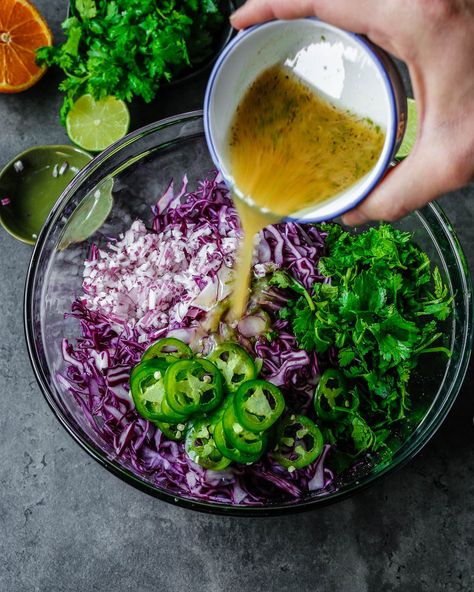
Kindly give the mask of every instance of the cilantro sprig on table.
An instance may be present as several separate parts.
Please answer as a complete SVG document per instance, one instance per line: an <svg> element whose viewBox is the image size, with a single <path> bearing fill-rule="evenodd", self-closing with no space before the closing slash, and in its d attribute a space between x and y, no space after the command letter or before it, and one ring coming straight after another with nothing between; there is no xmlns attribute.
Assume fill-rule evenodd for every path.
<svg viewBox="0 0 474 592"><path fill-rule="evenodd" d="M59 46L41 48L37 54L38 61L50 66L55 65L62 69L66 76L59 88L66 94L61 114L62 123L76 98L84 94L92 94L96 100L110 95L130 102L135 95L148 102L152 100L163 82L171 80L192 65L202 63L212 54L224 20L218 0L76 0L72 3L71 16L62 25L68 39Z"/></svg>
<svg viewBox="0 0 474 592"><path fill-rule="evenodd" d="M360 403L358 410L348 414L344 425L332 426L329 437L336 440L344 434L349 435L355 453L381 448L389 433L389 425L406 417L410 408L410 398L407 388L410 377L422 354L437 352L450 353L442 344L439 322L447 319L451 312L452 300L437 268L432 269L428 256L412 243L412 234L399 231L388 225L382 225L357 235L346 232L339 225L331 224L322 227L327 234L326 244L328 255L320 260L319 269L322 275L330 278L330 283L315 283L311 293L285 272L276 271L269 282L273 285L291 290L297 294L279 314L289 321L300 347L308 351L337 356L338 366L347 379Z"/></svg>

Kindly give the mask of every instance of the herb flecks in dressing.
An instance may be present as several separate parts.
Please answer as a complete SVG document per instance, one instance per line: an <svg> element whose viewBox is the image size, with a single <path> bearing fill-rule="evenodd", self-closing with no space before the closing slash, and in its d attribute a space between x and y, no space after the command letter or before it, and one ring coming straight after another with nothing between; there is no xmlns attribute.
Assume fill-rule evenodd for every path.
<svg viewBox="0 0 474 592"><path fill-rule="evenodd" d="M338 108L320 96L285 67L276 64L262 73L248 89L237 109L228 136L228 152L230 167L245 239L241 249L234 296L233 315L238 318L244 312L248 295L250 270L255 233L267 225L335 196L352 186L372 169L379 159L385 139L383 130L365 119ZM242 198L251 201L255 207L251 208ZM272 214L260 213L262 209Z"/></svg>

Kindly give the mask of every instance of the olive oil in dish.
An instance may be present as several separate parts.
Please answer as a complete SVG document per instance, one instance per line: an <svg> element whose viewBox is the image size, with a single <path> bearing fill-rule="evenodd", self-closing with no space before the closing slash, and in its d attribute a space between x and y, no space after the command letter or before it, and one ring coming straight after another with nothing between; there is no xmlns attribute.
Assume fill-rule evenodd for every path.
<svg viewBox="0 0 474 592"><path fill-rule="evenodd" d="M234 200L240 215L244 236L236 273L232 313L233 318L240 318L246 308L255 235L266 226L330 198L347 189L369 172L377 162L382 151L385 135L379 126L332 104L307 85L285 66L275 65L264 71L249 88L238 106L229 130L228 139L229 168L232 175Z"/></svg>

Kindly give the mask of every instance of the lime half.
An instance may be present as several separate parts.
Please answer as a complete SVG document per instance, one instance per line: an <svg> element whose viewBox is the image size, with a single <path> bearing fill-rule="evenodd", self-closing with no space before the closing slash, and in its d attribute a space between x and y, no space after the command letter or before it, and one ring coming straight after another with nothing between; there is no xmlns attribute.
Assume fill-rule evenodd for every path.
<svg viewBox="0 0 474 592"><path fill-rule="evenodd" d="M69 138L77 145L86 150L94 152L100 152L116 141L123 137L128 131L130 120L128 108L124 102L114 97L110 97L97 101L90 95L84 95L77 100L69 112L66 119L66 127Z"/></svg>
<svg viewBox="0 0 474 592"><path fill-rule="evenodd" d="M416 104L415 100L411 98L407 98L407 105L408 109L407 114L407 124L403 140L398 152L395 158L401 159L406 158L413 148L416 140L418 118Z"/></svg>

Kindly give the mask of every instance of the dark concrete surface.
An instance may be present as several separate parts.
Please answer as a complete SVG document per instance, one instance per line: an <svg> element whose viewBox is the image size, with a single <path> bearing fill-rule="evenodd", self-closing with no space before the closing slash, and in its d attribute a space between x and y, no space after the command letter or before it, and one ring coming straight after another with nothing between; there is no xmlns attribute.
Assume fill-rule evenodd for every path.
<svg viewBox="0 0 474 592"><path fill-rule="evenodd" d="M462 392L443 427L419 456L406 468L351 500L307 514L269 519L240 519L209 516L173 507L144 495L109 474L74 443L54 417L37 387L27 356L23 334L22 305L24 281L31 250L0 230L0 397L0 592L112 592L218 592L222 591L367 592L447 592L474 591L474 433L473 364L469 369ZM67 142L67 138L56 117L60 104L56 74L49 73L36 88L20 96L0 96L0 166L17 153L34 144ZM470 187L441 200L464 245L471 271L474 267L474 189ZM140 113L142 122L200 106L204 79L190 87L168 90L151 108ZM36 0L56 34L65 11L65 0Z"/></svg>

